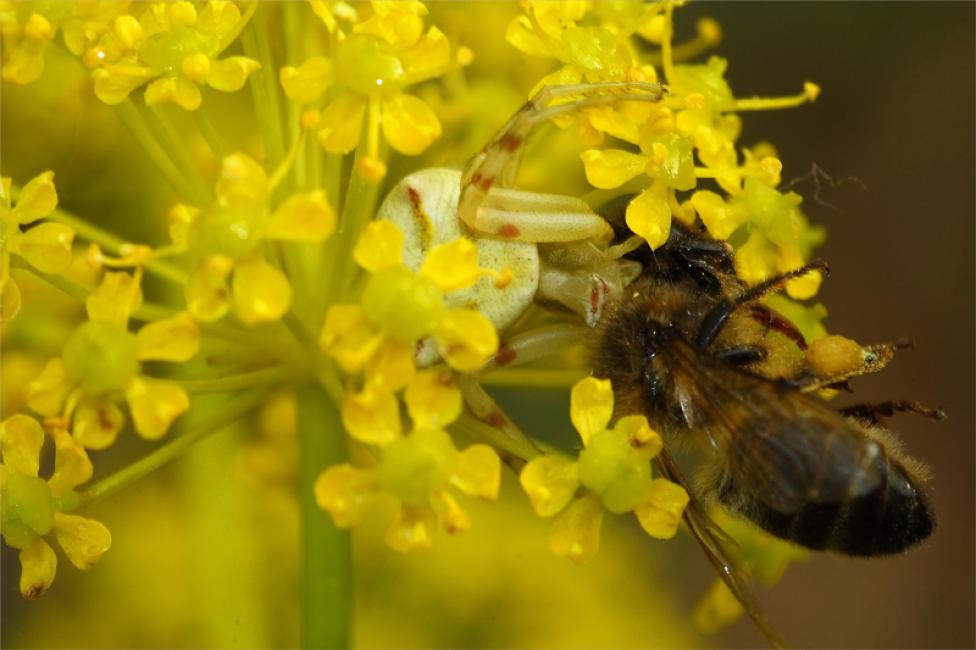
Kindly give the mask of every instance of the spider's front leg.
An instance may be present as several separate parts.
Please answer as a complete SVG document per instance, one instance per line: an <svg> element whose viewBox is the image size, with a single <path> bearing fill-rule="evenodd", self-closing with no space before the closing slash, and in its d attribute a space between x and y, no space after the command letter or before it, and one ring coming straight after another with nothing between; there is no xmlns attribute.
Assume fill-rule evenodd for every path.
<svg viewBox="0 0 976 650"><path fill-rule="evenodd" d="M612 228L581 199L563 195L520 190L514 187L519 156L526 141L536 127L554 117L591 106L627 101L658 101L666 91L658 84L635 82L608 82L545 87L531 99L503 126L483 149L467 163L462 175L459 216L468 227L479 234L527 242L564 242L588 239L607 240L612 234ZM554 100L567 97L576 98L564 103L553 104Z"/></svg>

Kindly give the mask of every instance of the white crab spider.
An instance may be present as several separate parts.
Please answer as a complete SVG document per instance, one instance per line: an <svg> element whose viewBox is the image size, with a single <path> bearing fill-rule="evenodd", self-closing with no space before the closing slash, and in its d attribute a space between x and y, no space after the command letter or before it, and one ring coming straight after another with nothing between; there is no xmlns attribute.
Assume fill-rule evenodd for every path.
<svg viewBox="0 0 976 650"><path fill-rule="evenodd" d="M659 101L665 91L660 85L636 82L612 82L546 87L525 104L462 169L430 168L409 174L392 189L380 206L377 218L393 221L404 234L403 260L407 267L418 270L429 248L466 236L477 246L479 267L511 271L512 281L500 288L491 278L483 277L472 287L452 292L446 299L450 307L477 307L499 330L503 330L527 310L536 298L562 303L580 315L591 328L599 321L605 301L637 275L636 264L615 259L605 251L613 233L611 227L580 198L522 190L514 187L520 149L534 128L555 116L587 106L627 100ZM418 362L431 362L437 357L429 345L418 352ZM578 97L562 104L551 105L554 98ZM540 250L538 244L561 244Z"/></svg>

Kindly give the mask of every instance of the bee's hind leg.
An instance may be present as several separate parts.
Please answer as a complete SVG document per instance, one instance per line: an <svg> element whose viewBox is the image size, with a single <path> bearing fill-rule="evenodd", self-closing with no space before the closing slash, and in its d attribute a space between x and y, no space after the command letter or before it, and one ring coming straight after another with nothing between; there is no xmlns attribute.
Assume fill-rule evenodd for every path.
<svg viewBox="0 0 976 650"><path fill-rule="evenodd" d="M932 420L942 420L946 418L944 410L928 407L916 401L898 400L888 400L880 402L867 402L852 405L839 409L840 414L874 425L880 424L883 417L892 417L895 413L904 412L910 412Z"/></svg>

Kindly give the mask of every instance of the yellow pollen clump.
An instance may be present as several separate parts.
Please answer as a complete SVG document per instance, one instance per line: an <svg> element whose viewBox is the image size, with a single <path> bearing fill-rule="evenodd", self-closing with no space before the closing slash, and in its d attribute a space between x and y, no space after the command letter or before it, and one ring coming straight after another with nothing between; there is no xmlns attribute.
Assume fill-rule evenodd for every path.
<svg viewBox="0 0 976 650"><path fill-rule="evenodd" d="M819 377L834 377L843 376L859 368L864 363L864 352L860 345L851 339L837 335L831 335L817 340L810 344L806 352L806 361Z"/></svg>
<svg viewBox="0 0 976 650"><path fill-rule="evenodd" d="M810 102L815 101L818 97L821 91L820 86L814 82L807 81L803 84L804 93Z"/></svg>
<svg viewBox="0 0 976 650"><path fill-rule="evenodd" d="M701 93L693 93L686 96L684 100L686 105L690 108L697 109L704 109L707 104L706 97Z"/></svg>
<svg viewBox="0 0 976 650"><path fill-rule="evenodd" d="M769 156L762 159L759 164L760 168L765 172L772 175L778 175L782 170L783 166L781 161L775 157Z"/></svg>

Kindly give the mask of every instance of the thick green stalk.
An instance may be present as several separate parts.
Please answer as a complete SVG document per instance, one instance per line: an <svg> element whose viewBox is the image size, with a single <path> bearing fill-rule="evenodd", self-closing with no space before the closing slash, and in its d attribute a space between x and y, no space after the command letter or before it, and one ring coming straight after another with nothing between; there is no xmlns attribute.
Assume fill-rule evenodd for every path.
<svg viewBox="0 0 976 650"><path fill-rule="evenodd" d="M298 429L301 454L300 479L300 504L302 516L302 550L304 583L302 587L302 646L308 648L344 648L349 646L352 611L352 571L351 542L349 532L335 527L327 515L315 502L314 484L318 474L328 466L344 462L346 455L345 436L336 406L319 386L311 384L299 389L297 396Z"/></svg>

